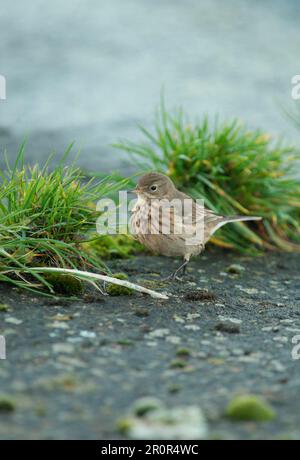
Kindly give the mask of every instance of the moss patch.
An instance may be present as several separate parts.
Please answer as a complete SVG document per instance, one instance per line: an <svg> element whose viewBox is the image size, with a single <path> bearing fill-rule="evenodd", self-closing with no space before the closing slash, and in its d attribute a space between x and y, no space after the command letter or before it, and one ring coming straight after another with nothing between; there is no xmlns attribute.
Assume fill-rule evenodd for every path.
<svg viewBox="0 0 300 460"><path fill-rule="evenodd" d="M139 417L143 417L149 413L160 409L162 405L161 401L155 398L150 397L146 397L140 399L136 401L133 407L133 411L135 415Z"/></svg>
<svg viewBox="0 0 300 460"><path fill-rule="evenodd" d="M176 352L176 356L181 357L189 357L191 354L190 350L186 348L178 348Z"/></svg>
<svg viewBox="0 0 300 460"><path fill-rule="evenodd" d="M121 286L114 284L109 284L106 290L109 295L113 296L132 295L133 291L133 290L127 287ZM127 280L128 276L124 273L119 273L111 275L115 278L122 280Z"/></svg>
<svg viewBox="0 0 300 460"><path fill-rule="evenodd" d="M140 284L147 288L156 290L157 289L161 288L165 288L166 284L166 281L160 280L158 279L154 280L144 279L140 279L138 280L139 284Z"/></svg>
<svg viewBox="0 0 300 460"><path fill-rule="evenodd" d="M170 384L168 387L168 392L172 394L177 394L175 393L181 392L179 391L183 388L180 385L176 384Z"/></svg>
<svg viewBox="0 0 300 460"><path fill-rule="evenodd" d="M186 361L180 359L176 359L176 360L171 361L170 366L171 368L176 369L181 369L185 368L187 364Z"/></svg>
<svg viewBox="0 0 300 460"><path fill-rule="evenodd" d="M117 341L118 345L125 346L133 346L134 344L135 343L131 340L127 339L121 339L123 340L119 340L118 343Z"/></svg>
<svg viewBox="0 0 300 460"><path fill-rule="evenodd" d="M0 304L0 312L8 312L9 310L9 306L6 304Z"/></svg>
<svg viewBox="0 0 300 460"><path fill-rule="evenodd" d="M97 238L93 240L82 244L83 249L87 252L94 256L99 257L103 260L104 259L108 260L117 259L125 259L130 257L139 253L145 252L143 246L141 245L129 235L119 234L121 235L104 235Z"/></svg>
<svg viewBox="0 0 300 460"><path fill-rule="evenodd" d="M0 413L9 413L15 411L16 407L16 403L15 402L12 398L5 396L0 396Z"/></svg>
<svg viewBox="0 0 300 460"><path fill-rule="evenodd" d="M238 421L259 421L263 422L275 420L276 414L272 407L259 397L252 395L244 395L242 396L238 396L231 401L228 406L226 410L226 416L233 420Z"/></svg>
<svg viewBox="0 0 300 460"><path fill-rule="evenodd" d="M119 432L126 435L128 433L132 426L132 421L129 419L125 419L125 418L117 421L117 428Z"/></svg>
<svg viewBox="0 0 300 460"><path fill-rule="evenodd" d="M45 275L46 280L52 287L55 293L70 296L76 296L82 294L84 289L81 281L74 277L70 275L61 274L55 273L52 273Z"/></svg>

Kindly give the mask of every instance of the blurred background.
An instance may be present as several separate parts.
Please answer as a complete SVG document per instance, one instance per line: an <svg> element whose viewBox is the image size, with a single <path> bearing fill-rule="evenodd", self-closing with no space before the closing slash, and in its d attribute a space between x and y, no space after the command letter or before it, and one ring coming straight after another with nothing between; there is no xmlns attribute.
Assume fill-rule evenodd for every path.
<svg viewBox="0 0 300 460"><path fill-rule="evenodd" d="M2 0L0 16L0 74L5 76L7 83L7 100L0 102L0 144L1 152L6 148L10 157L14 157L22 140L27 137L27 159L31 161L43 161L51 151L63 152L72 140L83 152L79 161L83 168L105 172L117 170L127 174L126 155L108 145L122 138L138 139L139 135L136 124L150 125L163 88L167 107L172 109L182 105L192 118L207 112L212 115L218 113L221 118L239 117L252 128L260 128L293 143L299 141L299 132L284 118L280 106L291 106L291 77L299 72L300 36L299 32L300 4L297 0L124 0L64 0L17 2Z"/></svg>

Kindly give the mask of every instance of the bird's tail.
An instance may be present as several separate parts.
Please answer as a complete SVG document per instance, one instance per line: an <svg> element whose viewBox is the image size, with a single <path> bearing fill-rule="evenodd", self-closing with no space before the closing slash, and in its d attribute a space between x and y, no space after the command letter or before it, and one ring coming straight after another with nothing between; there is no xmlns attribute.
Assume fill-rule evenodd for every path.
<svg viewBox="0 0 300 460"><path fill-rule="evenodd" d="M262 217L252 216L231 216L227 217L224 217L222 220L223 223L237 222L242 221L253 221L262 220Z"/></svg>
<svg viewBox="0 0 300 460"><path fill-rule="evenodd" d="M249 216L230 216L226 217L222 217L217 224L213 229L210 234L211 237L218 229L222 227L228 223L234 222L251 221L255 221L263 219L261 218L263 217Z"/></svg>

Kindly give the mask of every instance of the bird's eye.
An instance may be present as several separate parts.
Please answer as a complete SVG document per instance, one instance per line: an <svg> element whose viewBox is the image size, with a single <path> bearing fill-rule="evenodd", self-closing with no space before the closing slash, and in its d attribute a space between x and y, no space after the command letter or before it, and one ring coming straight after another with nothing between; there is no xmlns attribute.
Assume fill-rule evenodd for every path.
<svg viewBox="0 0 300 460"><path fill-rule="evenodd" d="M150 185L150 190L154 192L155 191L157 190L157 186L156 185L152 185L151 187Z"/></svg>

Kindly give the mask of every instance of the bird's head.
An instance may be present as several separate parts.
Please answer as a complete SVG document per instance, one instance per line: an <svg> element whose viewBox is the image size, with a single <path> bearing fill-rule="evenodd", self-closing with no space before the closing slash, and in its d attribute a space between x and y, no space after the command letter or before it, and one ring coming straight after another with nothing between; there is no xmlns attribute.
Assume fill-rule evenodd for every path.
<svg viewBox="0 0 300 460"><path fill-rule="evenodd" d="M148 199L171 199L176 191L176 189L173 183L170 178L160 173L152 172L142 176L139 180L136 189L133 191L138 195Z"/></svg>

